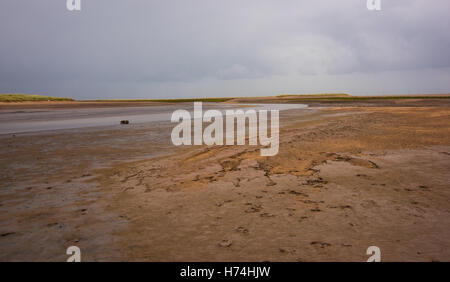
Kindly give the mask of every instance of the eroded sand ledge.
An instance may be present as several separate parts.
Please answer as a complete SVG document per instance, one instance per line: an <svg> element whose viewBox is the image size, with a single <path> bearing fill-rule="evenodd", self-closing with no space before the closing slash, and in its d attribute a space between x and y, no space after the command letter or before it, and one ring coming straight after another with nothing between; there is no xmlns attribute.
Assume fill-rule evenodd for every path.
<svg viewBox="0 0 450 282"><path fill-rule="evenodd" d="M208 261L237 260L278 261L316 261L320 260L365 261L365 251L370 244L381 247L383 260L432 261L450 261L450 210L449 206L450 194L450 110L448 106L410 107L353 107L317 108L306 113L286 112L281 115L280 152L276 157L262 158L255 147L195 147L180 149L176 155L124 163L112 156L136 156L148 149L149 144L138 140L128 146L113 149L99 141L121 133L105 131L81 133L79 144L68 148L65 138L76 142L76 133L61 135L3 137L9 151L2 151L2 166L1 215L0 260L65 260L65 248L74 244L81 247L84 260ZM43 152L38 143L46 140L56 147ZM146 127L129 131L140 137L146 133ZM102 169L92 167L92 160L104 160ZM65 167L64 163L70 156L78 162ZM82 142L91 141L92 147L86 146ZM6 162L16 155L16 162Z"/></svg>

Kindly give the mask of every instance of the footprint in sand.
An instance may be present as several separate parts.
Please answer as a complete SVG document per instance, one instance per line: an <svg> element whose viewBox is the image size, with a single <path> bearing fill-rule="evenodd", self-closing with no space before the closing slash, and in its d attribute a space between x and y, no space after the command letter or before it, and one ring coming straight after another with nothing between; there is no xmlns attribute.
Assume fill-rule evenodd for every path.
<svg viewBox="0 0 450 282"><path fill-rule="evenodd" d="M288 248L279 248L280 253L282 253L291 254L296 253L296 249Z"/></svg>
<svg viewBox="0 0 450 282"><path fill-rule="evenodd" d="M230 247L232 245L232 241L230 240L222 240L219 244L220 247Z"/></svg>
<svg viewBox="0 0 450 282"><path fill-rule="evenodd" d="M246 228L241 226L237 228L236 227L235 231L241 233L246 234L250 231Z"/></svg>
<svg viewBox="0 0 450 282"><path fill-rule="evenodd" d="M330 244L325 242L319 241L314 241L310 243L311 245L316 246L317 246L323 249L324 248L329 247L332 245Z"/></svg>

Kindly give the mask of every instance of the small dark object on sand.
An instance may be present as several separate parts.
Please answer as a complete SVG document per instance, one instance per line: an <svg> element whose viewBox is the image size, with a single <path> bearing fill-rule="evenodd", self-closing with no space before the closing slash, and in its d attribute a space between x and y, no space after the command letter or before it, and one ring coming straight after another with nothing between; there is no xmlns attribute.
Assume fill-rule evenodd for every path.
<svg viewBox="0 0 450 282"><path fill-rule="evenodd" d="M120 124L129 124L129 120L122 120L121 119Z"/></svg>

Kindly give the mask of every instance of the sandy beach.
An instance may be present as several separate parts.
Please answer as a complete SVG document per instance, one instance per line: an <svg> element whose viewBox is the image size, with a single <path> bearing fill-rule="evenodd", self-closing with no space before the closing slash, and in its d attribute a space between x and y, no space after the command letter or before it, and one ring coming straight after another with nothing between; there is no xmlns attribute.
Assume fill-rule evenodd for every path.
<svg viewBox="0 0 450 282"><path fill-rule="evenodd" d="M88 127L1 134L0 167L0 261L66 261L66 248L73 245L81 247L83 261L366 261L366 248L373 245L381 248L383 261L450 261L450 106L449 99L411 99L344 102L310 102L307 109L293 109L280 112L280 148L277 156L261 157L256 146L172 146L170 139L171 121L149 121L128 125L99 125ZM154 103L133 105L117 103L84 104L65 102L0 104L2 125L15 116L17 121L33 118L33 112L50 115L38 122L58 119L58 111L85 109L99 110L102 117L112 116L98 109L123 109L127 107L168 107L164 113L193 104L171 105ZM254 103L288 103L280 99L249 99Z"/></svg>

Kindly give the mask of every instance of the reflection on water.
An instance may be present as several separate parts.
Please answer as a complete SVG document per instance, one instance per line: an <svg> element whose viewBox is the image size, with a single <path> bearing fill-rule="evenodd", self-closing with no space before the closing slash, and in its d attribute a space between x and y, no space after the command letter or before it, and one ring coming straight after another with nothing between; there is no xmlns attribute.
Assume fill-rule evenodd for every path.
<svg viewBox="0 0 450 282"><path fill-rule="evenodd" d="M159 106L139 107L103 108L73 109L31 110L23 110L19 111L5 110L0 112L0 134L5 134L31 132L51 130L71 129L80 128L106 126L115 126L119 124L121 120L128 120L133 124L142 124L154 122L165 122L169 121L173 112L178 109L185 109L193 112L193 103L187 104L179 104ZM235 109L245 107L246 109L265 110L289 110L306 108L308 105L300 104L225 104L203 103L203 111L214 109L224 111L228 109Z"/></svg>

